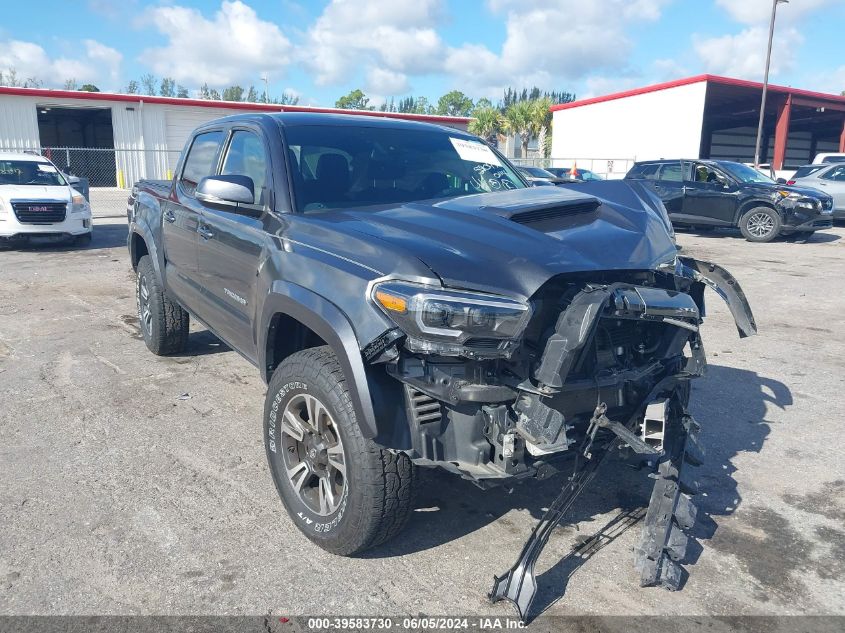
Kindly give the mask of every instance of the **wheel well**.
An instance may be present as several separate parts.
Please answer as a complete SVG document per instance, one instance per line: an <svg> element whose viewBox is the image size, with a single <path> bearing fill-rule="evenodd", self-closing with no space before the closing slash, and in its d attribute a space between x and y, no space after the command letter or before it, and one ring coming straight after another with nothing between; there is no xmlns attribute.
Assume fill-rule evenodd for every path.
<svg viewBox="0 0 845 633"><path fill-rule="evenodd" d="M778 211L771 203L764 201L756 200L752 200L747 202L739 208L738 214L736 218L736 224L738 225L740 220L745 213L754 208L760 207L764 207L774 211Z"/></svg>
<svg viewBox="0 0 845 633"><path fill-rule="evenodd" d="M143 256L149 254L148 248L143 238L137 233L133 233L131 244L131 261L133 269L137 270L138 263Z"/></svg>
<svg viewBox="0 0 845 633"><path fill-rule="evenodd" d="M266 360L269 377L279 364L291 355L304 349L328 345L323 339L307 326L288 314L276 313L271 320L267 341L267 351Z"/></svg>

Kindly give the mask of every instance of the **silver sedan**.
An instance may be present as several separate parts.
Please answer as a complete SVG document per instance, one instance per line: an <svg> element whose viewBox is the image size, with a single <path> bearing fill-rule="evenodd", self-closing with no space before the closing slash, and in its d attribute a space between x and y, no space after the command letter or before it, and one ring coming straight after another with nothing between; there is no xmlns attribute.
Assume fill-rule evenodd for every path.
<svg viewBox="0 0 845 633"><path fill-rule="evenodd" d="M832 164L810 165L799 168L788 184L792 184L814 188L826 192L834 198L834 219L845 219L845 164L839 163Z"/></svg>

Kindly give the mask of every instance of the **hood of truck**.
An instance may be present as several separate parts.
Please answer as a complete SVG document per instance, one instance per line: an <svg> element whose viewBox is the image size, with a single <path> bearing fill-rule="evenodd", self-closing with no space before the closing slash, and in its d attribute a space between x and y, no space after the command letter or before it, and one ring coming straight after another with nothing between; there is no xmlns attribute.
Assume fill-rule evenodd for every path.
<svg viewBox="0 0 845 633"><path fill-rule="evenodd" d="M50 200L71 202L71 192L69 186L13 185L4 184L0 186L0 195L5 201L26 200Z"/></svg>
<svg viewBox="0 0 845 633"><path fill-rule="evenodd" d="M557 187L540 187L474 195L428 203L417 202L383 208L352 209L322 213L320 218L330 224L340 223L344 231L354 231L381 240L421 260L448 286L530 297L548 278L563 273L620 270L646 270L674 260L677 250L664 222L656 211L635 194L625 204Z"/></svg>

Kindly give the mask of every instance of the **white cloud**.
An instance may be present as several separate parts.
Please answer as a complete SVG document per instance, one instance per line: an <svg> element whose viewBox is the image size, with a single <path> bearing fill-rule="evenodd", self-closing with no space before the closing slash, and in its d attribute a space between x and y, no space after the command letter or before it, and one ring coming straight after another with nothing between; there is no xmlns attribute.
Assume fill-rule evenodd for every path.
<svg viewBox="0 0 845 633"><path fill-rule="evenodd" d="M399 95L408 93L410 88L405 74L392 71L381 68L373 68L367 73L366 88L366 92L381 95Z"/></svg>
<svg viewBox="0 0 845 633"><path fill-rule="evenodd" d="M442 63L441 57L444 46L435 28L441 19L441 0L332 0L308 32L302 58L304 63L315 73L315 82L319 85L335 84L347 79L350 73L363 67L370 76L376 70L383 81L391 72L392 84L407 89L407 82L399 80L399 74L422 74L438 70Z"/></svg>
<svg viewBox="0 0 845 633"><path fill-rule="evenodd" d="M735 21L751 25L769 22L771 16L772 0L716 0L716 4L722 7ZM840 0L793 0L787 4L783 4L778 7L778 15L780 19L794 20Z"/></svg>
<svg viewBox="0 0 845 633"><path fill-rule="evenodd" d="M657 20L668 0L606 0L600 3L577 0L488 0L488 7L496 14L506 14L506 38L499 54L477 45L466 45L450 51L447 57L446 71L458 78L458 84L487 95L498 96L501 87L508 85L534 85L552 87L561 80L575 80L602 69L619 69L625 67L633 44L627 32L633 24Z"/></svg>
<svg viewBox="0 0 845 633"><path fill-rule="evenodd" d="M196 84L205 82L214 87L223 87L240 83L249 84L258 82L260 75L266 72L283 70L291 61L291 43L276 23L261 20L253 9L239 0L221 2L220 8L210 20L198 10L179 6L161 6L149 10L144 18L170 40L166 46L147 49L139 58L158 75L172 77L181 82Z"/></svg>
<svg viewBox="0 0 845 633"><path fill-rule="evenodd" d="M768 34L768 27L762 25L749 27L739 33L710 38L693 37L693 47L706 71L710 73L747 79L762 80L764 73ZM793 69L796 50L805 39L794 26L776 30L777 47L773 47L771 60L770 77Z"/></svg>
<svg viewBox="0 0 845 633"><path fill-rule="evenodd" d="M72 56L51 57L44 48L35 43L19 40L9 40L0 42L0 70L14 69L19 80L23 81L30 77L38 79L48 86L62 85L65 80L74 79L79 83L93 83L104 90L115 89L118 84L122 59L121 53L114 49L94 40L88 39L82 42L82 50L78 55Z"/></svg>

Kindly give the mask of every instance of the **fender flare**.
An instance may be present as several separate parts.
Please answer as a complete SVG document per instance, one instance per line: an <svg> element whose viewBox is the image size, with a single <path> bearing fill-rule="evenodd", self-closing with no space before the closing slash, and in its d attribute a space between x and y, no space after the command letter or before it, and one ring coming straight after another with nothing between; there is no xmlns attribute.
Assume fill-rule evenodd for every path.
<svg viewBox="0 0 845 633"><path fill-rule="evenodd" d="M680 269L680 275L711 288L725 301L735 321L740 339L757 334L756 322L744 292L735 278L723 268L711 262L702 261L686 257L679 257Z"/></svg>
<svg viewBox="0 0 845 633"><path fill-rule="evenodd" d="M260 322L263 326L259 333L258 341L259 365L265 383L269 383L271 375L267 357L267 345L271 320L275 314L284 314L293 318L310 328L328 344L334 352L343 371L357 421L365 438L372 439L378 435L377 424L366 371L356 334L349 320L339 308L326 299L301 286L286 281L274 281L263 304Z"/></svg>

